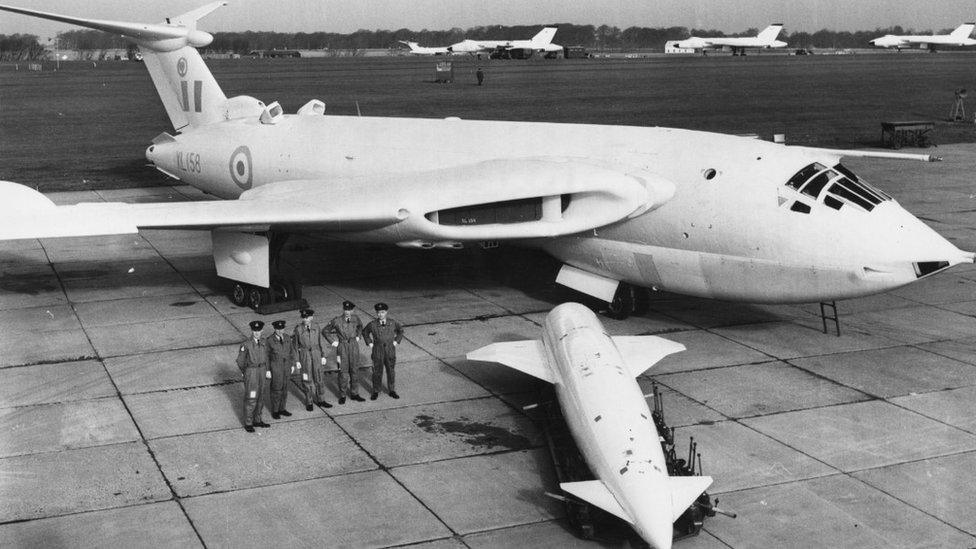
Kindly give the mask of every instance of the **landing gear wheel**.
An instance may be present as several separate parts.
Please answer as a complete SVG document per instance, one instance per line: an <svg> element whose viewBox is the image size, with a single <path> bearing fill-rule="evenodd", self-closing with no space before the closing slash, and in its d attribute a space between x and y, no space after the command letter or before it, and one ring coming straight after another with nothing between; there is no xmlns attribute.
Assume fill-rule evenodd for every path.
<svg viewBox="0 0 976 549"><path fill-rule="evenodd" d="M268 291L273 298L271 301L276 302L286 301L293 298L292 297L291 285L287 283L279 281L273 281Z"/></svg>
<svg viewBox="0 0 976 549"><path fill-rule="evenodd" d="M627 284L621 283L618 287L613 299L608 305L607 316L613 319L620 320L625 319L634 312L634 296L631 290L632 287Z"/></svg>
<svg viewBox="0 0 976 549"><path fill-rule="evenodd" d="M253 309L257 309L270 301L270 297L268 290L261 288L252 286L247 289L247 305Z"/></svg>
<svg viewBox="0 0 976 549"><path fill-rule="evenodd" d="M243 283L235 282L231 292L231 300L234 305L242 307L247 305L247 294L246 287Z"/></svg>

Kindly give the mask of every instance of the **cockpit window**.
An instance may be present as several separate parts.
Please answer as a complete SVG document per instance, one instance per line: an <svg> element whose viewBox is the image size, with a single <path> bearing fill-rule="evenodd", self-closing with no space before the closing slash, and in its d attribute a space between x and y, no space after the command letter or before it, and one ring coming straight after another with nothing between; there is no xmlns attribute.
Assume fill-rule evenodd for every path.
<svg viewBox="0 0 976 549"><path fill-rule="evenodd" d="M827 168L819 163L815 163L805 167L798 172L787 182L787 186L791 187L797 190L807 181L816 174Z"/></svg>
<svg viewBox="0 0 976 549"><path fill-rule="evenodd" d="M821 172L812 179L801 189L802 193L814 198L818 197L825 186L829 182L839 175L838 173L831 170L826 170Z"/></svg>
<svg viewBox="0 0 976 549"><path fill-rule="evenodd" d="M814 163L804 167L788 180L786 185L806 195L822 201L832 208L839 210L843 204L849 204L869 212L877 205L884 201L891 200L890 196L868 184L843 165L838 164L831 169L819 163Z"/></svg>

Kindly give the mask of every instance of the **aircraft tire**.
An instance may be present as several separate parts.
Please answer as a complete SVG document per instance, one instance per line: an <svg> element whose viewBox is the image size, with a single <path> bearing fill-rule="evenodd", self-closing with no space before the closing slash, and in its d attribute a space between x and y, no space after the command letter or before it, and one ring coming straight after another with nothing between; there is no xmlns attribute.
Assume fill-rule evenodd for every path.
<svg viewBox="0 0 976 549"><path fill-rule="evenodd" d="M247 305L253 309L257 309L263 305L267 304L270 301L268 291L262 288L252 286L247 287Z"/></svg>
<svg viewBox="0 0 976 549"><path fill-rule="evenodd" d="M628 284L621 283L618 287L613 299L608 305L607 311L606 315L613 319L621 320L626 318L634 312L634 298L633 287Z"/></svg>
<svg viewBox="0 0 976 549"><path fill-rule="evenodd" d="M239 282L235 282L231 290L230 297L231 300L234 305L244 307L247 303L247 286Z"/></svg>

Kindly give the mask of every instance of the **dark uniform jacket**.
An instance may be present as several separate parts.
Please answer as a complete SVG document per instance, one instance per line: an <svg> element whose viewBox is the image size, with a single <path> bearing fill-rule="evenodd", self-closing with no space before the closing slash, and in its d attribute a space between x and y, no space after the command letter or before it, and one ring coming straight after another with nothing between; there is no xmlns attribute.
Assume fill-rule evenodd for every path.
<svg viewBox="0 0 976 549"><path fill-rule="evenodd" d="M363 328L362 322L358 315L352 314L348 323L342 315L336 317L332 319L323 332L323 334L329 343L337 341L341 344L356 340L362 334Z"/></svg>
<svg viewBox="0 0 976 549"><path fill-rule="evenodd" d="M296 349L296 360L302 364L303 368L311 368L314 364L319 364L323 355L323 351L321 339L321 330L318 324L313 321L310 324L310 329L306 330L304 323L299 323L295 328L293 334L294 336L293 343Z"/></svg>
<svg viewBox="0 0 976 549"><path fill-rule="evenodd" d="M397 321L391 318L387 318L385 325L381 325L380 320L377 319L370 322L363 331L363 336L367 345L373 345L372 356L375 358L383 356L395 356L395 348L393 344L395 342L399 345L403 337L403 329L401 324Z"/></svg>
<svg viewBox="0 0 976 549"><path fill-rule="evenodd" d="M282 333L282 343L278 343L278 335L272 334L266 338L269 358L269 362L272 367L290 367L294 365L297 354L290 335Z"/></svg>
<svg viewBox="0 0 976 549"><path fill-rule="evenodd" d="M253 338L249 338L241 345L237 360L237 366L243 372L250 368L266 368L268 365L268 347L264 339L258 340L257 344Z"/></svg>

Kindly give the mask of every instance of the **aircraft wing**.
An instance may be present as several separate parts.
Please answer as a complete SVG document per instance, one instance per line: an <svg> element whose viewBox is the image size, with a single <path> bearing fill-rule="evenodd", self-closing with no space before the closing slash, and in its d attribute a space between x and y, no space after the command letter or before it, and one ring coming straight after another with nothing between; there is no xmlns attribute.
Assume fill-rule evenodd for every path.
<svg viewBox="0 0 976 549"><path fill-rule="evenodd" d="M666 356L687 349L684 345L670 340L655 336L612 336L613 341L631 374L636 377L640 375Z"/></svg>
<svg viewBox="0 0 976 549"><path fill-rule="evenodd" d="M486 161L451 168L403 174L337 178L328 180L293 180L268 183L243 192L238 199L175 203L85 203L59 207L39 192L22 185L0 181L0 240L136 233L140 229L189 229L304 230L335 233L368 231L397 225L374 239L411 247L450 246L467 241L546 238L583 232L641 214L666 202L674 193L674 184L658 176L628 167L603 165L580 159L543 158Z"/></svg>
<svg viewBox="0 0 976 549"><path fill-rule="evenodd" d="M91 202L67 206L57 206L41 193L23 185L0 181L0 240L86 236L136 233L140 229L205 229L262 226L289 227L313 226L323 230L342 231L361 230L394 224L401 220L397 209L383 204L358 204L356 208L341 207L333 202L313 200L297 202L288 195L250 198L246 192L239 200L226 200L129 204L125 203Z"/></svg>

